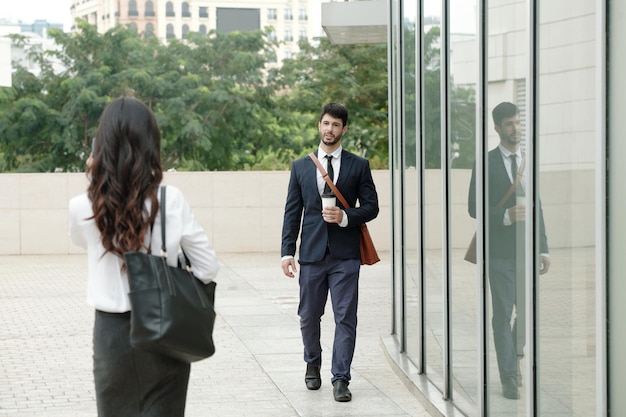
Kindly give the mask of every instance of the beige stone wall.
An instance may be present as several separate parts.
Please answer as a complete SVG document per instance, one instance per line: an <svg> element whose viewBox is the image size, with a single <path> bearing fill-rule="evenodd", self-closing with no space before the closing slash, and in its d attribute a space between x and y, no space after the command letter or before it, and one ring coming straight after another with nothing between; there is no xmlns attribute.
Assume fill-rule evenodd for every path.
<svg viewBox="0 0 626 417"><path fill-rule="evenodd" d="M183 191L200 223L204 227L218 252L276 252L279 258L283 212L289 178L289 171L264 172L165 172L165 183L176 186ZM62 254L81 253L82 249L77 247L70 242L68 234L68 200L86 190L87 180L83 173L56 173L52 174L0 174L0 255ZM389 174L385 171L378 171L374 173L381 200L381 215L369 225L376 243L383 251L389 247Z"/></svg>
<svg viewBox="0 0 626 417"><path fill-rule="evenodd" d="M289 175L288 171L257 172L177 172L165 174L165 183L177 186L182 190L218 252L275 252L279 257L283 212ZM85 191L87 182L84 174L55 173L51 174L0 174L0 255L64 254L81 253L81 249L70 243L68 235L68 202L71 197ZM573 237L571 231L565 229L575 215L581 223L593 218L594 210L593 171L583 171L577 174L553 172L542 174L542 198L551 247L593 245L594 231ZM474 222L467 214L466 203L470 171L454 169L452 179L452 248L464 248L473 234ZM390 171L373 171L380 202L380 215L368 225L379 252L391 250ZM441 246L441 233L436 230L429 230L427 224L428 248ZM440 188L438 172L429 172L426 186ZM417 207L415 202L407 201L407 217L417 219ZM436 203L428 202L430 212L441 211Z"/></svg>

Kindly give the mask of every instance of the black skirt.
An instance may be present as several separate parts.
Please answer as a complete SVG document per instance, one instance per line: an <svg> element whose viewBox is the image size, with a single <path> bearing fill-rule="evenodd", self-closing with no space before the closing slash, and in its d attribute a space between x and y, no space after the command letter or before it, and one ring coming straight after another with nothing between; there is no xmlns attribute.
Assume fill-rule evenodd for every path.
<svg viewBox="0 0 626 417"><path fill-rule="evenodd" d="M130 313L108 313L96 310L93 339L93 353L95 389L99 417L184 417L185 406L191 365L161 355L133 348L130 344Z"/></svg>

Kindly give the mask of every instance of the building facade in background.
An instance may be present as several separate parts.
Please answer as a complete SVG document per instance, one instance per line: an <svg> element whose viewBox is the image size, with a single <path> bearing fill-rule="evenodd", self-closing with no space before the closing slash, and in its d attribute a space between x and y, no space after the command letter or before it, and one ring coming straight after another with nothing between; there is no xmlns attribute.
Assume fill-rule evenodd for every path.
<svg viewBox="0 0 626 417"><path fill-rule="evenodd" d="M58 50L58 46L48 34L48 30L52 28L63 30L63 24L59 23L52 23L45 20L36 20L32 23L28 23L21 21L17 23L4 19L0 19L0 87L10 87L12 84L13 62L17 63L22 66L35 75L39 75L40 67L38 63L34 61L27 51L21 47L15 46L9 37L11 35L20 35L24 37L26 45L41 50ZM53 61L54 68L61 70L61 65L57 61Z"/></svg>
<svg viewBox="0 0 626 417"><path fill-rule="evenodd" d="M22 33L33 33L43 38L49 38L48 30L52 28L64 31L63 23L52 23L45 20L38 19L32 23L28 23L20 21L18 24Z"/></svg>
<svg viewBox="0 0 626 417"><path fill-rule="evenodd" d="M290 0L286 1L266 0L108 0L74 0L71 9L73 20L82 19L97 26L99 32L103 33L119 24L134 28L145 36L155 36L163 40L175 38L183 38L188 32L198 32L205 35L212 31L227 33L234 31L248 31L272 29L272 38L280 43L276 51L278 61L289 58L299 51L298 42L302 39L312 40L321 35L321 26L318 18L320 5L319 0Z"/></svg>

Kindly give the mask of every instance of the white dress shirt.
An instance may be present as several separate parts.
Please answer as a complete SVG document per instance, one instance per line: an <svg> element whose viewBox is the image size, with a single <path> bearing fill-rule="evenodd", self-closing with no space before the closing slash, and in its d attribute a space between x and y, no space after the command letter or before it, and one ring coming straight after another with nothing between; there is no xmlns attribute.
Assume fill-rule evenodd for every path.
<svg viewBox="0 0 626 417"><path fill-rule="evenodd" d="M506 171L512 184L515 180L512 175L512 165L510 156L514 154L501 145L499 145ZM511 226L513 223L510 218L508 210L505 210L503 221L504 226ZM520 185L524 191L525 189L526 179L525 181L526 174L524 169L521 175L520 181ZM522 161L521 151L519 151L515 154L518 170L521 165L521 159Z"/></svg>
<svg viewBox="0 0 626 417"><path fill-rule="evenodd" d="M333 153L329 154L325 153L321 148L318 148L318 160L323 161L321 165L325 165L326 172L328 172L328 160L325 155L332 155L331 164L332 164L334 177L332 182L336 184L339 177L341 165L342 146L339 146ZM320 195L323 193L326 182L323 177L319 169L316 169L317 173L317 184ZM343 209L343 215L342 220L339 226L344 228L348 226L348 217Z"/></svg>
<svg viewBox="0 0 626 417"><path fill-rule="evenodd" d="M499 146L508 175L512 183L514 182L514 178L512 176L512 166L510 156L514 154L501 145ZM521 187L525 192L526 186L526 169L521 174L520 183ZM518 170L521 166L522 158L521 150L518 150L515 154Z"/></svg>
<svg viewBox="0 0 626 417"><path fill-rule="evenodd" d="M73 243L87 250L88 268L87 303L97 309L106 312L118 313L130 311L128 278L126 272L122 271L123 259L112 253L105 253L101 240L101 235L93 219L92 204L86 193L73 197L69 202L70 236ZM166 216L167 264L176 267L181 246L190 260L194 275L205 283L212 281L217 274L219 267L217 256L204 230L198 223L181 191L173 186L167 186L166 201ZM151 240L149 232L144 242L150 245L152 254L159 255L161 246L161 221L160 212L156 215ZM150 210L151 204L148 199L145 206Z"/></svg>
<svg viewBox="0 0 626 417"><path fill-rule="evenodd" d="M325 157L328 155L332 155L333 157L331 161L333 167L334 173L333 183L336 184L339 177L340 170L341 164L341 158L342 148L340 145L332 154L328 154L324 152L321 148L318 148L318 160L320 160L328 173L328 159ZM326 182L323 177L320 171L317 169L317 180L318 190L321 196L323 192Z"/></svg>

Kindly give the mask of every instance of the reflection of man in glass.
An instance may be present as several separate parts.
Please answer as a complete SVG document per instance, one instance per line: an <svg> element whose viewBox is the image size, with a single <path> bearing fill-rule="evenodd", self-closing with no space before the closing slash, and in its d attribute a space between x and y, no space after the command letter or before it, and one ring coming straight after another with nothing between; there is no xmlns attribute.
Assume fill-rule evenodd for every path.
<svg viewBox="0 0 626 417"><path fill-rule="evenodd" d="M488 271L492 300L492 327L498 365L504 398L518 399L521 382L519 360L522 356L525 343L525 286L524 282L525 270L524 266L525 230L526 209L523 198L526 186L526 177L524 156L520 148L521 130L519 110L513 103L504 102L497 105L492 112L495 129L500 139L499 145L488 153L487 183L488 189L487 225L488 231ZM539 231L538 240L540 256L540 274L546 273L550 266L543 214L539 204ZM469 215L476 219L476 180L474 166L471 179L468 202ZM512 321L514 305L516 312L516 316Z"/></svg>

